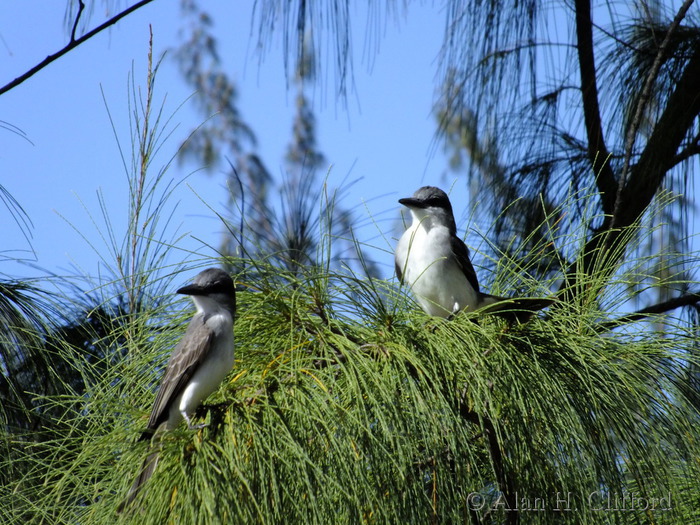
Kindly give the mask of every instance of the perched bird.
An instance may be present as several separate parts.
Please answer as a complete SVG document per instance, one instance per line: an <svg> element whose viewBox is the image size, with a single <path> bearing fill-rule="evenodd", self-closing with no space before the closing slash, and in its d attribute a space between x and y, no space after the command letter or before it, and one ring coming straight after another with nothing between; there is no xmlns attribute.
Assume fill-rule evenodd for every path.
<svg viewBox="0 0 700 525"><path fill-rule="evenodd" d="M446 193L437 187L425 186L417 190L412 197L399 199L399 203L409 208L412 216L412 223L399 240L395 253L395 269L400 281L408 283L419 304L427 314L447 318L462 310L473 311L482 308L484 313L498 314L511 320L526 321L537 311L552 304L554 300L534 298L507 298L487 294L480 291L478 280L465 243L457 236L456 225L451 204Z"/></svg>
<svg viewBox="0 0 700 525"><path fill-rule="evenodd" d="M234 347L233 324L236 307L236 295L233 281L227 273L219 269L209 268L198 274L193 283L177 290L178 294L190 295L196 307L197 311L190 323L184 336L172 353L156 396L146 430L141 435L140 440L150 440L157 432L172 430L185 420L190 428L199 428L192 425L191 417L202 401L217 389L234 364ZM156 468L160 446L154 445L142 465L139 475L117 511L121 512L132 503L145 482L150 478Z"/></svg>

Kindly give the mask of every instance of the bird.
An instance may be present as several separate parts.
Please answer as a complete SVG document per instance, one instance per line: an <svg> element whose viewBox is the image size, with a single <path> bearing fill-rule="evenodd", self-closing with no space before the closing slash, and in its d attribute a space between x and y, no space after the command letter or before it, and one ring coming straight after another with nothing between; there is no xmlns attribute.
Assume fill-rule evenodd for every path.
<svg viewBox="0 0 700 525"><path fill-rule="evenodd" d="M412 223L400 238L395 251L395 270L400 282L408 284L424 312L432 316L450 318L462 310L475 311L499 315L511 321L524 322L533 316L535 312L552 304L554 300L543 298L509 298L487 294L481 291L476 273L470 260L468 247L458 236L451 202L444 191L434 186L422 186L410 197L398 199L398 202L409 209L412 217Z"/></svg>
<svg viewBox="0 0 700 525"><path fill-rule="evenodd" d="M233 326L236 309L236 294L233 280L226 271L216 268L208 268L196 275L192 284L179 288L176 293L190 296L196 308L196 312L189 324L185 334L172 352L155 398L147 426L138 441L150 440L157 434L175 429L184 419L190 429L200 428L204 425L192 425L192 417L195 411L205 399L217 389L234 364L234 345ZM142 465L138 476L131 487L126 498L119 506L118 513L123 512L133 501L155 470L158 460L160 446L152 444L150 451Z"/></svg>

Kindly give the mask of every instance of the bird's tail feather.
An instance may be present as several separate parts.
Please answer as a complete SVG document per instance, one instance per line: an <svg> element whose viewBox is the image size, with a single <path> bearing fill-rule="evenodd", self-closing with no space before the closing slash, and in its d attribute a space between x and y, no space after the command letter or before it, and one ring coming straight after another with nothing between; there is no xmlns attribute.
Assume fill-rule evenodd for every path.
<svg viewBox="0 0 700 525"><path fill-rule="evenodd" d="M142 488L152 475L157 465L160 451L160 446L155 444L143 462L138 476L132 485L125 499L122 501L117 509L118 514L122 513L131 506Z"/></svg>
<svg viewBox="0 0 700 525"><path fill-rule="evenodd" d="M536 312L555 303L557 300L550 298L508 298L485 294L480 298L480 313L497 315L505 319L510 322L515 322L524 323L534 316Z"/></svg>

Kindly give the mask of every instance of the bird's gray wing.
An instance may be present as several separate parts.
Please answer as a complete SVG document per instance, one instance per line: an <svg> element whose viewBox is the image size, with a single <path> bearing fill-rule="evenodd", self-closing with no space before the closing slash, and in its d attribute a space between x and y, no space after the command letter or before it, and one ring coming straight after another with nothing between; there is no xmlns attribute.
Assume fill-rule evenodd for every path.
<svg viewBox="0 0 700 525"><path fill-rule="evenodd" d="M455 235L451 235L451 249L456 258L458 264L468 281L478 295L479 292L479 285L477 276L469 257L469 250L463 241Z"/></svg>
<svg viewBox="0 0 700 525"><path fill-rule="evenodd" d="M188 383L202 361L208 354L214 334L204 323L204 316L196 315L190 323L185 335L173 352L168 364L156 396L148 424L147 429L151 431L155 429L168 418L170 405ZM149 438L153 434L147 431L143 434L142 439Z"/></svg>

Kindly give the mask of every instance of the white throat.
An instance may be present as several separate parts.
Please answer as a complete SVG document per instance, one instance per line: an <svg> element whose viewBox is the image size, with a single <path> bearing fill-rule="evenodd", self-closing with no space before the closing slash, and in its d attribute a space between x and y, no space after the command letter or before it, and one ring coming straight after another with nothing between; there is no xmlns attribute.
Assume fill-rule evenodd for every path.
<svg viewBox="0 0 700 525"><path fill-rule="evenodd" d="M207 316L218 314L224 311L229 312L222 301L223 298L218 295L193 295L191 298L197 310L197 312Z"/></svg>

